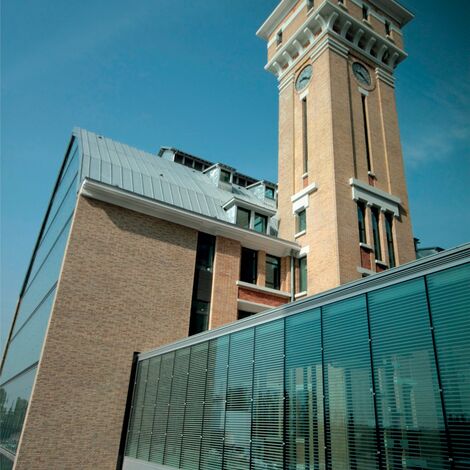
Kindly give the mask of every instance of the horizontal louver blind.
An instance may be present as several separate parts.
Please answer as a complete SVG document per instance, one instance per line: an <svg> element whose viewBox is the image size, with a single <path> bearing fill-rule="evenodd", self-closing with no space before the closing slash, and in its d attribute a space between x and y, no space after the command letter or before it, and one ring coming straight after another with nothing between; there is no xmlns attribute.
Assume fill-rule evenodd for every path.
<svg viewBox="0 0 470 470"><path fill-rule="evenodd" d="M462 266L428 276L427 280L431 310L433 321L439 366L444 393L444 400L454 461L457 468L470 468L470 264Z"/></svg>
<svg viewBox="0 0 470 470"><path fill-rule="evenodd" d="M376 450L377 444L375 429L375 421L369 341L366 302L365 296L361 296L333 304L323 308L323 335L326 409L328 436L327 443L328 469L343 468L378 469Z"/></svg>
<svg viewBox="0 0 470 470"><path fill-rule="evenodd" d="M444 426L427 305L425 288L423 279L418 279L387 288L375 291L369 294L369 307L372 338L372 345L379 421L380 425L382 458L386 468L423 468L435 470L447 469L449 465L446 448Z"/></svg>

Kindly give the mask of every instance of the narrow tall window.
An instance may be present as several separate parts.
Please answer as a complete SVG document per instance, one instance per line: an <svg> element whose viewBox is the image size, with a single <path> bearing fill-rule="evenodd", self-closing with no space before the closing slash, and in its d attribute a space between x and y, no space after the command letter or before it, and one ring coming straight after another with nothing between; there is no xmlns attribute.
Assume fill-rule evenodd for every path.
<svg viewBox="0 0 470 470"><path fill-rule="evenodd" d="M391 27L390 22L386 21L385 22L385 31L387 36L389 36L391 32Z"/></svg>
<svg viewBox="0 0 470 470"><path fill-rule="evenodd" d="M252 284L256 284L257 276L257 252L253 250L246 248L242 248L241 254L240 267L240 280Z"/></svg>
<svg viewBox="0 0 470 470"><path fill-rule="evenodd" d="M279 290L280 288L280 258L269 255L266 255L266 287Z"/></svg>
<svg viewBox="0 0 470 470"><path fill-rule="evenodd" d="M359 201L357 203L358 218L359 238L359 239L361 243L367 243L366 231L365 224L365 205L363 202Z"/></svg>
<svg viewBox="0 0 470 470"><path fill-rule="evenodd" d="M314 0L307 0L307 9L309 10L313 8L314 4Z"/></svg>
<svg viewBox="0 0 470 470"><path fill-rule="evenodd" d="M276 44L279 45L282 43L283 39L283 33L281 29L277 34L276 37Z"/></svg>
<svg viewBox="0 0 470 470"><path fill-rule="evenodd" d="M267 231L267 217L261 214L255 213L254 218L254 227L253 225L254 230L260 233L266 233Z"/></svg>
<svg viewBox="0 0 470 470"><path fill-rule="evenodd" d="M299 287L298 292L306 292L307 290L307 257L304 257L299 259Z"/></svg>
<svg viewBox="0 0 470 470"><path fill-rule="evenodd" d="M365 4L363 4L362 9L362 15L364 20L368 20L369 18L369 9L367 5Z"/></svg>
<svg viewBox="0 0 470 470"><path fill-rule="evenodd" d="M297 213L297 233L299 233L305 231L306 231L306 210L304 209Z"/></svg>
<svg viewBox="0 0 470 470"><path fill-rule="evenodd" d="M213 269L213 265L215 249L215 237L204 233L200 232L198 238L196 256L196 261L191 308L189 335L197 334L208 329L208 325L212 287Z"/></svg>
<svg viewBox="0 0 470 470"><path fill-rule="evenodd" d="M368 121L367 117L366 96L361 94L362 104L363 117L364 129L365 143L366 149L366 153L367 165L368 171L372 171L371 165L370 150L369 136Z"/></svg>
<svg viewBox="0 0 470 470"><path fill-rule="evenodd" d="M387 248L389 260L389 267L392 268L396 266L393 237L393 215L389 213L386 213L385 216L386 238L387 242Z"/></svg>
<svg viewBox="0 0 470 470"><path fill-rule="evenodd" d="M308 168L308 147L307 124L307 99L306 97L302 99L302 121L303 143L303 172L307 174Z"/></svg>
<svg viewBox="0 0 470 470"><path fill-rule="evenodd" d="M237 213L236 224L241 227L244 228L248 229L250 226L250 211L239 207L237 209Z"/></svg>
<svg viewBox="0 0 470 470"><path fill-rule="evenodd" d="M380 233L379 226L379 211L377 208L373 207L371 210L372 218L372 225L374 245L375 257L376 260L380 260L382 259L381 254Z"/></svg>

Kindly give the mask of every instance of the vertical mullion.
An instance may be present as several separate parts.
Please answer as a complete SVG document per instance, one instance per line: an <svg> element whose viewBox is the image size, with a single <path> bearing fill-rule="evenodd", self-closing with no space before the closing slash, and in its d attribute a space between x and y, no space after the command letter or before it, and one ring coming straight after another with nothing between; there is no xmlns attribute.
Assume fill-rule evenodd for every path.
<svg viewBox="0 0 470 470"><path fill-rule="evenodd" d="M436 344L434 327L428 288L427 276L423 276L426 296L426 301L429 317L429 321L431 334L436 371L439 389L439 393L441 404L444 422L444 426L447 444L449 455L450 468L453 469L454 467L454 463L452 445L451 441L449 428L444 396L444 390L442 382L439 363Z"/></svg>
<svg viewBox="0 0 470 470"><path fill-rule="evenodd" d="M164 438L164 443L162 453L162 463L165 462L165 458L167 443L168 426L169 422L170 404L173 388L174 376L176 360L176 350L173 356L172 374L171 377L170 392L168 398L169 401L167 405L167 409L166 428Z"/></svg>
<svg viewBox="0 0 470 470"><path fill-rule="evenodd" d="M204 390L204 396L202 405L203 407L201 427L200 438L199 454L198 469L200 469L201 463L201 457L203 440L204 432L205 412L206 408L207 390L208 374L210 351L210 342L207 342L207 355L206 366L205 370L206 374ZM225 434L225 427L224 432Z"/></svg>
<svg viewBox="0 0 470 470"><path fill-rule="evenodd" d="M226 375L226 388L224 408L224 421L223 430L224 434L223 439L222 451L221 468L224 469L225 449L225 436L226 432L227 410L227 402L229 382L230 355L231 349L231 342L232 334L229 335L228 346L227 358Z"/></svg>
<svg viewBox="0 0 470 470"><path fill-rule="evenodd" d="M192 351L194 346L189 348L189 353L188 366L186 384L185 398L184 405L182 425L181 440L180 451L179 464L179 468L181 468L181 462L183 454L184 435L185 429L185 420L187 407L187 403L189 383L189 376L190 372L191 360Z"/></svg>
<svg viewBox="0 0 470 470"><path fill-rule="evenodd" d="M376 444L378 459L379 468L382 468L382 460L381 443L380 434L378 413L377 402L376 390L375 377L375 372L373 356L372 340L370 319L368 294L365 294L366 310L367 321L368 329L368 337L370 358L371 372L372 393L373 397L374 414L375 424Z"/></svg>
<svg viewBox="0 0 470 470"><path fill-rule="evenodd" d="M325 462L325 469L329 468L328 467L328 450L327 441L327 420L326 403L325 374L324 351L324 341L323 318L323 309L321 306L320 311L320 325L321 347L321 351L322 373L322 392L323 414L324 447L323 451Z"/></svg>

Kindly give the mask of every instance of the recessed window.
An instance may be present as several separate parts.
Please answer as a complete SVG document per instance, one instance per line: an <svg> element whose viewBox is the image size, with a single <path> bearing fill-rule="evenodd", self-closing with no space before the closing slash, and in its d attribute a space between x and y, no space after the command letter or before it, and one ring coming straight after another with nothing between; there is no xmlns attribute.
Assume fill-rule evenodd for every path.
<svg viewBox="0 0 470 470"><path fill-rule="evenodd" d="M283 39L283 33L281 29L277 34L276 37L276 44L279 45L282 43Z"/></svg>
<svg viewBox="0 0 470 470"><path fill-rule="evenodd" d="M193 160L189 158L185 157L184 161L184 165L191 168L193 167Z"/></svg>
<svg viewBox="0 0 470 470"><path fill-rule="evenodd" d="M279 290L280 288L280 258L269 255L266 255L266 287Z"/></svg>
<svg viewBox="0 0 470 470"><path fill-rule="evenodd" d="M298 293L307 291L307 257L303 257L298 260L299 272L299 284Z"/></svg>
<svg viewBox="0 0 470 470"><path fill-rule="evenodd" d="M182 164L183 162L183 157L180 155L175 155L174 160L177 163Z"/></svg>
<svg viewBox="0 0 470 470"><path fill-rule="evenodd" d="M297 213L297 233L299 233L305 231L306 231L306 210L304 209Z"/></svg>
<svg viewBox="0 0 470 470"><path fill-rule="evenodd" d="M267 217L263 215L256 213L255 212L254 219L254 224L253 226L254 230L260 233L266 233L267 229Z"/></svg>
<svg viewBox="0 0 470 470"><path fill-rule="evenodd" d="M203 166L202 163L199 162L195 162L194 167L197 171L201 171L203 170Z"/></svg>
<svg viewBox="0 0 470 470"><path fill-rule="evenodd" d="M385 218L386 238L387 244L387 248L389 260L389 267L392 268L396 266L393 237L393 215L389 213L386 213Z"/></svg>
<svg viewBox="0 0 470 470"><path fill-rule="evenodd" d="M366 231L365 220L365 205L364 203L359 201L357 204L358 219L359 237L359 241L362 243L367 243Z"/></svg>
<svg viewBox="0 0 470 470"><path fill-rule="evenodd" d="M265 197L269 199L274 199L275 197L275 193L274 188L269 187L265 187Z"/></svg>
<svg viewBox="0 0 470 470"><path fill-rule="evenodd" d="M220 181L228 183L230 182L231 173L229 171L221 169L220 172Z"/></svg>
<svg viewBox="0 0 470 470"><path fill-rule="evenodd" d="M237 314L238 320L239 320L250 317L251 316L255 313L251 312L249 312L241 310L238 310L238 316Z"/></svg>
<svg viewBox="0 0 470 470"><path fill-rule="evenodd" d="M369 18L369 7L365 4L363 4L362 9L362 16L364 20L368 20Z"/></svg>
<svg viewBox="0 0 470 470"><path fill-rule="evenodd" d="M307 0L307 9L309 10L313 8L314 4L314 0Z"/></svg>
<svg viewBox="0 0 470 470"><path fill-rule="evenodd" d="M246 248L242 248L241 254L240 267L240 280L252 284L256 284L257 278L257 252L253 250Z"/></svg>
<svg viewBox="0 0 470 470"><path fill-rule="evenodd" d="M379 224L379 210L375 207L371 208L372 222L372 227L374 244L375 260L382 260L381 253L380 235Z"/></svg>
<svg viewBox="0 0 470 470"><path fill-rule="evenodd" d="M390 22L386 21L385 21L385 31L387 36L390 35L391 31L391 27Z"/></svg>
<svg viewBox="0 0 470 470"><path fill-rule="evenodd" d="M239 207L237 209L237 213L236 224L241 227L244 228L249 229L250 227L250 211Z"/></svg>

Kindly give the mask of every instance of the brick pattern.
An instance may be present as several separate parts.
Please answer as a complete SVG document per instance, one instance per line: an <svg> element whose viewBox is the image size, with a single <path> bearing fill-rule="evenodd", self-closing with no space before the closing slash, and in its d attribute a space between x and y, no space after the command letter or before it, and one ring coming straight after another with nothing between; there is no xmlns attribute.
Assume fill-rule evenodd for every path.
<svg viewBox="0 0 470 470"><path fill-rule="evenodd" d="M114 206L80 197L78 203L65 257L31 402L19 448L15 470L115 469L127 394L133 352L151 349L187 336L192 292L197 232L193 230Z"/></svg>
<svg viewBox="0 0 470 470"><path fill-rule="evenodd" d="M276 307L290 302L290 299L273 294L264 292L257 291L240 286L238 289L238 299L265 305L272 307Z"/></svg>
<svg viewBox="0 0 470 470"><path fill-rule="evenodd" d="M368 269L372 269L371 260L371 251L368 249L364 247L360 247L361 257L361 267Z"/></svg>
<svg viewBox="0 0 470 470"><path fill-rule="evenodd" d="M241 247L240 242L222 237L218 236L216 240L216 250L215 255L212 292L209 325L209 329L213 329L228 323L234 322L238 319L237 296L237 288L236 281L239 280Z"/></svg>

